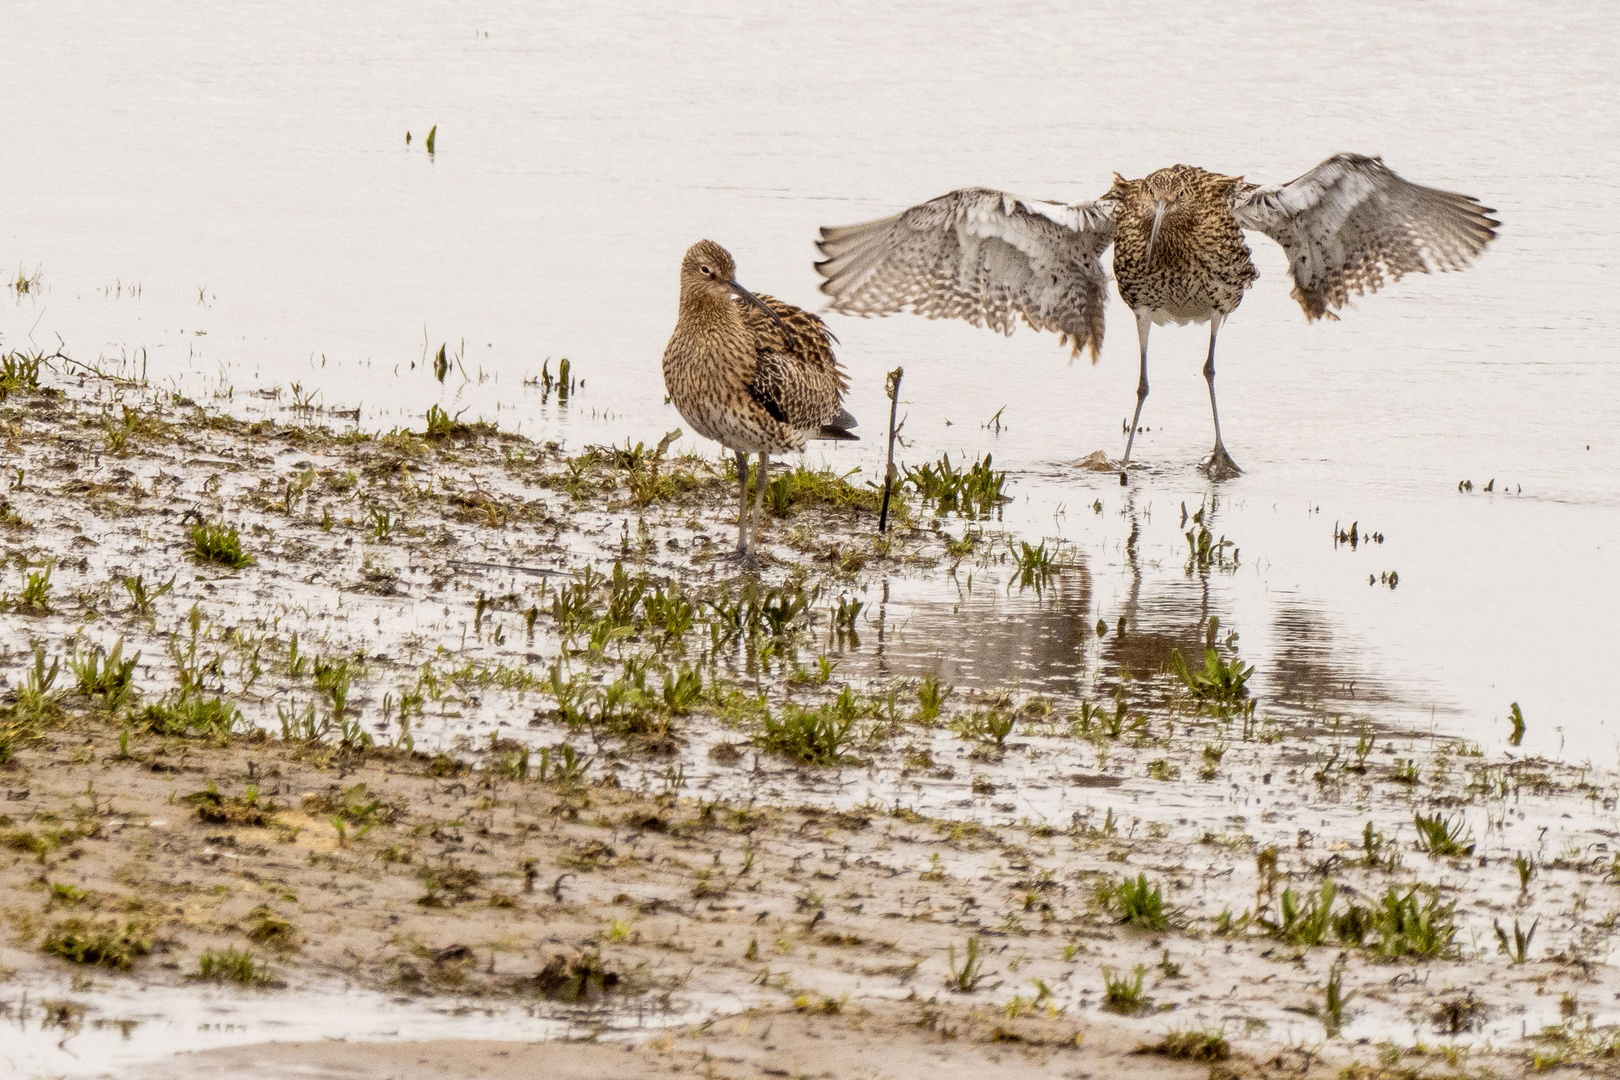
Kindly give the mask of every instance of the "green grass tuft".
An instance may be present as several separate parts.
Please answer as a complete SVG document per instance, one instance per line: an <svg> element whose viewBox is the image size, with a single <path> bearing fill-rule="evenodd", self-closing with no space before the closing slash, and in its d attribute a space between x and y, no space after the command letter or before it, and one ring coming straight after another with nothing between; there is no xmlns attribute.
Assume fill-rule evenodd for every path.
<svg viewBox="0 0 1620 1080"><path fill-rule="evenodd" d="M1164 908L1161 886L1155 882L1150 884L1144 873L1135 879L1125 878L1115 883L1110 894L1111 904L1118 914L1120 922L1148 930L1158 931L1167 929L1170 923Z"/></svg>
<svg viewBox="0 0 1620 1080"><path fill-rule="evenodd" d="M193 978L202 981L231 982L243 985L265 985L272 982L266 964L250 952L240 951L233 947L222 950L205 950L199 958L198 969Z"/></svg>
<svg viewBox="0 0 1620 1080"><path fill-rule="evenodd" d="M1145 965L1136 965L1133 979L1115 975L1114 969L1107 967L1102 968L1105 990L1102 1009L1124 1015L1132 1015L1151 1007L1151 999L1144 996L1143 985L1146 969Z"/></svg>
<svg viewBox="0 0 1620 1080"><path fill-rule="evenodd" d="M811 765L834 766L853 762L845 752L853 741L854 715L833 703L810 709L791 704L784 705L777 716L765 715L762 723L763 729L754 741L764 750Z"/></svg>
<svg viewBox="0 0 1620 1080"><path fill-rule="evenodd" d="M242 550L238 528L219 522L204 521L192 527L193 557L200 561L212 562L234 569L240 569L255 563L256 559Z"/></svg>
<svg viewBox="0 0 1620 1080"><path fill-rule="evenodd" d="M41 947L47 954L59 957L72 963L104 966L116 970L128 970L136 959L150 954L152 942L148 928L134 921L120 923L111 920L93 921L80 918L68 918L52 924Z"/></svg>

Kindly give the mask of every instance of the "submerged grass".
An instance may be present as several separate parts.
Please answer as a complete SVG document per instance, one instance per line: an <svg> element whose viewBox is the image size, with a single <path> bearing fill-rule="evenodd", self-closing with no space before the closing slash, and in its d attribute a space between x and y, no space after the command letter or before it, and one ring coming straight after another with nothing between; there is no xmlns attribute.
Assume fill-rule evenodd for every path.
<svg viewBox="0 0 1620 1080"><path fill-rule="evenodd" d="M1246 665L1238 658L1224 659L1214 647L1206 648L1204 670L1191 671L1179 650L1172 650L1170 665L1172 672L1197 700L1219 706L1238 706L1248 695L1247 682L1254 670L1253 665Z"/></svg>
<svg viewBox="0 0 1620 1080"><path fill-rule="evenodd" d="M938 514L956 513L969 518L987 518L1003 503L1011 500L1003 493L1007 483L1007 472L992 469L992 457L989 453L976 460L964 470L958 470L951 462L949 455L945 454L936 462L914 468L904 467L904 485L916 491L924 504L931 504Z"/></svg>

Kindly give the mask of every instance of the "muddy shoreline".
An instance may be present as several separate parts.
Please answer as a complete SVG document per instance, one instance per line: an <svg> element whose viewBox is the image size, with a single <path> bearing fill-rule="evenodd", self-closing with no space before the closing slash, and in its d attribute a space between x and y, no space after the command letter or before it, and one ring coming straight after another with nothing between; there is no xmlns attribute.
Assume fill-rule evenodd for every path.
<svg viewBox="0 0 1620 1080"><path fill-rule="evenodd" d="M437 414L420 430L368 435L312 413L247 422L135 382L99 377L58 357L8 389L0 411L5 466L0 707L0 1004L18 1021L41 1071L95 1075L95 1063L50 1056L62 1033L120 1019L96 1004L98 988L137 986L162 994L298 995L352 989L398 998L523 1008L555 1024L550 1039L623 1039L677 1067L742 1077L808 1068L818 1023L858 1061L945 1052L974 1075L1278 1074L1501 1075L1556 1068L1602 1073L1620 1059L1620 981L1609 962L1619 915L1615 769L1532 758L1327 710L1258 706L1241 692L1241 644L1212 623L1130 651L1131 626L1103 627L1130 660L1087 698L866 674L846 637L885 632L858 603L876 573L1056 596L1080 586L1060 556L1030 569L1027 544L908 493L890 537L872 536L874 491L858 477L783 469L759 573L729 563L733 485L721 464L644 445L566 451ZM773 1051L738 1027L773 1019L798 1034ZM1174 1059L1126 1052L1191 1033ZM734 1049L705 1062L706 1039Z"/></svg>

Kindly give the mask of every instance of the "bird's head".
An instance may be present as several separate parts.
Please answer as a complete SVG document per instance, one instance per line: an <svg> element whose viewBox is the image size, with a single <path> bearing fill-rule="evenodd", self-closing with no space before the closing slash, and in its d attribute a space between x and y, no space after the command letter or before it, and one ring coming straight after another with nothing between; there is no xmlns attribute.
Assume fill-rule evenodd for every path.
<svg viewBox="0 0 1620 1080"><path fill-rule="evenodd" d="M716 295L729 295L729 287L735 276L735 263L731 254L718 244L709 240L702 240L690 247L683 258L681 268L681 283L683 291L694 288Z"/></svg>
<svg viewBox="0 0 1620 1080"><path fill-rule="evenodd" d="M1154 250L1160 230L1166 220L1174 220L1180 217L1184 211L1188 193L1188 186L1184 177L1179 169L1162 169L1150 174L1143 181L1144 192L1151 204L1153 216L1145 261L1147 269L1152 267Z"/></svg>
<svg viewBox="0 0 1620 1080"><path fill-rule="evenodd" d="M706 296L730 302L734 296L758 306L781 327L781 320L774 311L735 279L735 263L730 253L713 241L703 240L689 248L683 259L681 269L681 290L683 296Z"/></svg>

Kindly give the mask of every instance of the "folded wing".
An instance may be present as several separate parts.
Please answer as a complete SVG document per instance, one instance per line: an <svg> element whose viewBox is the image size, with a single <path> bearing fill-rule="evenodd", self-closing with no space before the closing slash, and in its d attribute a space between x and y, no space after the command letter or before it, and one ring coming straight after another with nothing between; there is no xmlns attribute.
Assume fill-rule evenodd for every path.
<svg viewBox="0 0 1620 1080"><path fill-rule="evenodd" d="M826 427L845 429L855 426L855 420L842 406L842 395L847 389L847 377L832 351L833 335L819 317L764 293L758 298L777 315L775 320L750 303L738 301L739 311L755 342L755 370L747 388L750 395L772 418L802 431L817 432ZM841 435L810 436L855 438L846 432Z"/></svg>
<svg viewBox="0 0 1620 1080"><path fill-rule="evenodd" d="M1377 158L1340 153L1287 184L1266 186L1244 185L1233 194L1233 214L1242 227L1264 233L1279 243L1289 258L1294 296L1309 318L1335 317L1330 309L1343 307L1351 293L1370 293L1410 272L1453 271L1467 266L1495 236L1494 211L1471 197L1412 184L1391 171Z"/></svg>
<svg viewBox="0 0 1620 1080"><path fill-rule="evenodd" d="M1072 205L1026 200L997 191L975 188L956 191L890 217L851 226L822 228L818 246L826 258L816 265L834 309L847 314L882 315L908 311L931 318L958 318L1011 335L1020 318L1035 330L1054 330L1072 341L1075 354L1088 347L1094 361L1102 340L1107 278L1099 258L1113 239L1115 203L1105 200Z"/></svg>

